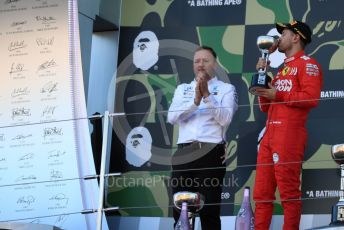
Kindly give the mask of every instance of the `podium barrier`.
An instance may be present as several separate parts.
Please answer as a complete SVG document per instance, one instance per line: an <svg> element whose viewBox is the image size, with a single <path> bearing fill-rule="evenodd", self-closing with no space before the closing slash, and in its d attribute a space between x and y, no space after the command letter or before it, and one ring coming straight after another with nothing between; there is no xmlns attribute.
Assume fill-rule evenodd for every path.
<svg viewBox="0 0 344 230"><path fill-rule="evenodd" d="M104 115L103 130L102 150L101 155L100 173L99 176L99 188L98 207L96 211L97 213L97 223L96 230L102 230L102 225L104 214L104 212L108 211L117 210L119 209L119 207L105 208L104 210L105 182L105 178L109 177L110 176L120 175L120 173L116 173L106 174L106 163L109 159L109 155L107 149L108 136L109 126L109 118L113 116L124 115L124 113L116 113L110 114L109 111L105 111Z"/></svg>
<svg viewBox="0 0 344 230"><path fill-rule="evenodd" d="M106 110L104 115L103 132L102 149L101 158L100 173L99 178L100 176L99 187L98 207L97 212L97 225L96 229L99 230L103 229L102 228L103 212L104 199L105 181L105 177L106 161L108 157L107 150L107 140L109 124L109 112L107 111Z"/></svg>

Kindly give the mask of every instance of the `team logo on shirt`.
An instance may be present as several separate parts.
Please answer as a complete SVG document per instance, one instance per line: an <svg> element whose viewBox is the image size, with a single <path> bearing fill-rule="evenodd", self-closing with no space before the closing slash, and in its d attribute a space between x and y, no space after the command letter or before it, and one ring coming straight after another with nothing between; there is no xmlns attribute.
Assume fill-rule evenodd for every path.
<svg viewBox="0 0 344 230"><path fill-rule="evenodd" d="M283 68L281 72L282 75L285 76L287 75L292 76L296 76L298 71L297 67L293 67L291 68L287 66Z"/></svg>
<svg viewBox="0 0 344 230"><path fill-rule="evenodd" d="M306 60L306 61L310 59L311 58L305 55L301 57L302 59Z"/></svg>
<svg viewBox="0 0 344 230"><path fill-rule="evenodd" d="M188 85L189 86L185 86L184 88L184 92L183 93L184 97L193 97L193 92L194 94L193 87Z"/></svg>
<svg viewBox="0 0 344 230"><path fill-rule="evenodd" d="M319 69L317 65L315 64L307 63L306 66L306 74L310 76L319 76Z"/></svg>
<svg viewBox="0 0 344 230"><path fill-rule="evenodd" d="M298 70L297 67L292 67L290 72L289 75L293 75L293 76L297 75Z"/></svg>
<svg viewBox="0 0 344 230"><path fill-rule="evenodd" d="M277 91L279 91L290 92L292 88L293 84L292 85L292 80L288 79L278 79L275 83L274 85Z"/></svg>
<svg viewBox="0 0 344 230"><path fill-rule="evenodd" d="M282 75L285 76L288 72L290 69L291 68L287 66L285 67L284 67L282 71Z"/></svg>
<svg viewBox="0 0 344 230"><path fill-rule="evenodd" d="M218 91L218 86L214 86L211 93L213 95L218 95L219 89Z"/></svg>

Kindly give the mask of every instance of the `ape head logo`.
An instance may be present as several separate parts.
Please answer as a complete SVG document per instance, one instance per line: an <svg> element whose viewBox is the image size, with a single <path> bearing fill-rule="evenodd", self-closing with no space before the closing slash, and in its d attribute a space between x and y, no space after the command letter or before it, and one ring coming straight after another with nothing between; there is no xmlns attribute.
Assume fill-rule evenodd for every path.
<svg viewBox="0 0 344 230"><path fill-rule="evenodd" d="M133 47L133 62L136 67L143 70L147 70L150 68L157 62L159 58L158 54L159 46L159 42L155 34L151 31L142 31L135 39Z"/></svg>
<svg viewBox="0 0 344 230"><path fill-rule="evenodd" d="M131 130L127 137L126 144L126 159L128 163L136 167L140 167L144 164L149 161L152 155L151 152L152 142L152 138L148 130L144 127L135 127L135 128Z"/></svg>

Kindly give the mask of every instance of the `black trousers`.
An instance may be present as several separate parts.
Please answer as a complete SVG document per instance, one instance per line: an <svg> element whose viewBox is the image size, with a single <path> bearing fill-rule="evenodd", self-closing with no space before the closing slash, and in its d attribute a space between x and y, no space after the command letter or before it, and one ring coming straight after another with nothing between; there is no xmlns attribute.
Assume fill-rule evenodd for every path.
<svg viewBox="0 0 344 230"><path fill-rule="evenodd" d="M177 192L184 191L199 192L205 197L205 205L199 214L201 221L202 230L216 230L221 229L220 210L221 194L224 175L226 170L221 158L225 152L224 144L200 143L196 143L188 145L180 145L172 158L172 172L170 184L172 187L172 195ZM174 209L173 213L175 225L179 218L180 214L178 210Z"/></svg>

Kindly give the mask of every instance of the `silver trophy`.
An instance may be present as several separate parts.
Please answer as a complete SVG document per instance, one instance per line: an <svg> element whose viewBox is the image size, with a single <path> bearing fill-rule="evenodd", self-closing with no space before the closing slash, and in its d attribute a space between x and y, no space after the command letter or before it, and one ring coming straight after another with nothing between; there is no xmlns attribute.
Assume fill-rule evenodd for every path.
<svg viewBox="0 0 344 230"><path fill-rule="evenodd" d="M191 228L192 229L194 229L195 223L195 215L203 208L204 202L204 196L201 194L196 192L182 191L174 194L173 197L174 206L179 210L183 209L182 208L182 204L185 202L187 203L188 211L188 216Z"/></svg>
<svg viewBox="0 0 344 230"><path fill-rule="evenodd" d="M332 157L336 162L336 163L340 165L341 175L340 191L339 193L340 197L338 202L333 206L332 211L331 225L334 226L344 226L344 144L339 144L332 146L331 152L332 156Z"/></svg>
<svg viewBox="0 0 344 230"><path fill-rule="evenodd" d="M202 195L199 193L184 191L181 192L178 192L174 194L173 199L174 204L177 209L181 210L183 201L184 202L186 202L189 210L196 213L200 211L202 208L204 204L204 200L203 195Z"/></svg>
<svg viewBox="0 0 344 230"><path fill-rule="evenodd" d="M257 45L261 53L261 56L265 61L267 63L269 59L269 55L274 52L277 48L278 44L278 36L271 36L265 35L263 36L259 36L257 39ZM268 84L271 80L271 79L268 75L267 77L266 68L260 68L257 73L252 76L251 85L249 88L249 92L255 95L256 95L256 89L259 88L269 88Z"/></svg>

